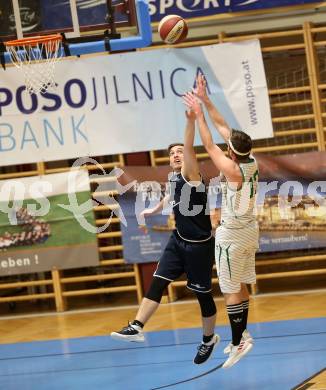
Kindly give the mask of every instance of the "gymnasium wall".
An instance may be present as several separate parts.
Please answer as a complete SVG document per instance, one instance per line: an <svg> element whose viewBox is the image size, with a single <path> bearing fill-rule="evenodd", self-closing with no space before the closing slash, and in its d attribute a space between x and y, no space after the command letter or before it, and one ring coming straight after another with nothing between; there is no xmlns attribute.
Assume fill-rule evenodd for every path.
<svg viewBox="0 0 326 390"><path fill-rule="evenodd" d="M222 32L216 35L178 45L184 47L227 42L234 42L252 38L260 38L268 83L275 138L255 141L254 152L277 155L313 151L325 151L326 147L326 55L326 23L314 25L308 21L298 26L276 31L261 31L254 34L242 33L227 34ZM149 272L138 265L126 265L123 259L119 218L115 217L107 230L97 235L100 260L100 266L61 271L55 269L50 272L3 277L0 284L0 301L11 306L25 302L29 310L38 310L40 302L44 302L53 310L62 311L81 306L113 305L139 302L143 295L143 289L141 273ZM257 260L258 286L256 293L267 283L277 280L293 280L302 285L301 280L308 280L317 285L325 280L326 250L308 250L292 253L280 253L276 256L260 255ZM154 150L147 153L94 157L108 172L114 167L121 167L125 165L159 165L168 163L166 152L161 150ZM48 163L44 162L0 168L0 179L6 179L33 176L68 171L74 160L66 160ZM111 205L99 205L94 207L96 224L100 226L109 218ZM172 284L169 290L169 299L173 302L184 288L185 282L181 280ZM206 159L207 155L202 147L197 147L197 155L199 159ZM90 172L96 172L96 166L88 166ZM159 47L155 45L147 50L154 50ZM216 274L213 281L217 283Z"/></svg>

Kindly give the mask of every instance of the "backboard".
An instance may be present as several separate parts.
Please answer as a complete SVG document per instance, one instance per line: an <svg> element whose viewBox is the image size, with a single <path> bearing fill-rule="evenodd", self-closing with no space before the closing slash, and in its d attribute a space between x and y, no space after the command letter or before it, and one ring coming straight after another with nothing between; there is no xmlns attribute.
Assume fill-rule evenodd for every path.
<svg viewBox="0 0 326 390"><path fill-rule="evenodd" d="M104 0L0 0L0 39L15 37L19 39L30 35L49 34L56 32L66 32L67 37L78 37L84 32L96 33L109 28L109 19L110 13L109 8L113 7L115 10L115 26L136 26L135 1L114 0L111 2Z"/></svg>
<svg viewBox="0 0 326 390"><path fill-rule="evenodd" d="M151 28L148 7L146 0L0 0L0 40L2 44L9 40L56 33L64 33L71 55L79 55L107 51L118 51L128 50L149 45L151 41ZM121 37L118 30L122 27L131 27L138 26L138 35L134 36ZM10 62L10 57L5 53L5 62ZM67 56L67 50L62 54Z"/></svg>

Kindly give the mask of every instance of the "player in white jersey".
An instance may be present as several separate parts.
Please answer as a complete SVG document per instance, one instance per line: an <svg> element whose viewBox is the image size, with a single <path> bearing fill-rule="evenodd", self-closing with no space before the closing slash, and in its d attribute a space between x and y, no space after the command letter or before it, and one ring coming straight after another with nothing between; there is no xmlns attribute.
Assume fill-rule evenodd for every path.
<svg viewBox="0 0 326 390"><path fill-rule="evenodd" d="M249 306L249 296L247 284L255 283L256 279L255 270L255 253L258 247L258 228L255 218L255 202L258 179L258 169L256 161L251 155L252 141L249 135L239 130L232 130L210 100L206 91L206 83L203 76L199 75L196 81L197 85L195 90L184 95L184 102L196 115L202 141L211 159L221 174L222 202L221 211L221 223L216 232L216 264L220 287L224 296L232 333L232 342L225 348L224 352L230 355L223 365L223 369L231 367L250 351L253 345L253 340L247 329L247 322ZM214 143L198 98L204 105L214 125L228 145L228 156Z"/></svg>

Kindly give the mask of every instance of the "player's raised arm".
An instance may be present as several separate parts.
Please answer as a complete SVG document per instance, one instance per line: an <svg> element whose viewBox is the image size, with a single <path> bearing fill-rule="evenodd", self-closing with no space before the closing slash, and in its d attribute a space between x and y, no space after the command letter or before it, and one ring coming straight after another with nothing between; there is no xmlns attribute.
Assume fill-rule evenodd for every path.
<svg viewBox="0 0 326 390"><path fill-rule="evenodd" d="M230 183L241 183L242 179L241 172L238 165L232 160L225 156L224 152L215 144L214 144L212 136L207 124L202 108L196 97L193 93L188 93L184 95L183 99L187 107L195 113L197 121L199 128L200 134L203 144L214 164L220 172L222 172Z"/></svg>
<svg viewBox="0 0 326 390"><path fill-rule="evenodd" d="M140 214L140 216L147 217L145 216L154 215L160 213L166 206L168 203L170 196L169 194L166 194L156 206L152 208L144 209Z"/></svg>
<svg viewBox="0 0 326 390"><path fill-rule="evenodd" d="M196 79L196 88L193 89L193 92L197 98L198 97L205 106L210 117L214 125L220 134L227 143L231 134L231 130L227 123L223 117L211 101L207 93L206 82L205 77L201 74L199 74Z"/></svg>
<svg viewBox="0 0 326 390"><path fill-rule="evenodd" d="M182 173L185 178L189 181L200 181L201 179L199 172L199 169L194 148L195 125L196 117L195 113L189 109L185 114L187 119L184 138L184 143L183 160L184 158L182 169Z"/></svg>

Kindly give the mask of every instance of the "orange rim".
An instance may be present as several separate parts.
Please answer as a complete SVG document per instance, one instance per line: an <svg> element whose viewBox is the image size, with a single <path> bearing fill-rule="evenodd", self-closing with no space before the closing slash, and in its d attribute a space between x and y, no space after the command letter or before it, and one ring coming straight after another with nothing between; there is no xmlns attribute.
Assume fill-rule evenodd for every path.
<svg viewBox="0 0 326 390"><path fill-rule="evenodd" d="M5 45L9 47L20 46L25 46L27 45L32 46L36 46L41 43L47 43L51 42L62 41L62 36L59 34L51 34L53 35L29 37L21 39L13 40L5 42Z"/></svg>

